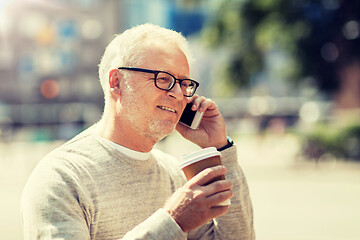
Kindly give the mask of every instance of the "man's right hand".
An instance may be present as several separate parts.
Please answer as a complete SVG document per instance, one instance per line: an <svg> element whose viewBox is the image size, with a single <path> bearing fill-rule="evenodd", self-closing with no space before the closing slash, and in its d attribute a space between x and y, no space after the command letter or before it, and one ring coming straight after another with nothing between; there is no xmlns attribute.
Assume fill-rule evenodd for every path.
<svg viewBox="0 0 360 240"><path fill-rule="evenodd" d="M208 185L204 185L214 178L225 174L227 170L224 166L215 166L217 167L208 168L199 173L187 182L183 187L178 189L167 202L164 207L164 208L172 217L182 229L185 232L193 230L203 225L212 219L225 214L228 210L229 206L215 206L218 204L232 197L233 195L231 182L228 180L222 180L216 181Z"/></svg>

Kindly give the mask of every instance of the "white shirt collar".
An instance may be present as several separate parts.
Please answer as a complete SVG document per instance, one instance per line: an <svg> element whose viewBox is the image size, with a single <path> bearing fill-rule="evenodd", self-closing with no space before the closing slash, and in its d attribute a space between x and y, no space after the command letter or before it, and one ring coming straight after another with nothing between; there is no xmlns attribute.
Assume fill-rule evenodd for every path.
<svg viewBox="0 0 360 240"><path fill-rule="evenodd" d="M134 159L144 161L149 159L151 154L150 152L141 152L130 149L113 142L107 139L103 138L105 140L111 144L114 148L125 155Z"/></svg>

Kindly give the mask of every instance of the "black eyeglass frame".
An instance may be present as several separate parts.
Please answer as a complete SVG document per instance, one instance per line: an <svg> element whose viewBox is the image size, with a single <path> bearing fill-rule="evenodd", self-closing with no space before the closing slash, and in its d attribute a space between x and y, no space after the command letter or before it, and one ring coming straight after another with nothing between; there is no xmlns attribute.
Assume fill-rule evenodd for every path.
<svg viewBox="0 0 360 240"><path fill-rule="evenodd" d="M146 69L142 68L126 67L120 67L117 69L122 70L126 70L140 72L150 73L154 74L154 83L156 87L162 90L169 91L175 86L176 82L179 82L180 86L183 80L184 82L185 80L190 81L193 83L194 83L195 87L193 93L190 95L188 95L182 94L186 97L192 97L195 93L200 84L196 81L191 79L179 79L174 76L171 74L165 71L155 70ZM157 77L159 73L165 73L169 75L175 79L175 81L171 84L169 88L162 88L157 85Z"/></svg>

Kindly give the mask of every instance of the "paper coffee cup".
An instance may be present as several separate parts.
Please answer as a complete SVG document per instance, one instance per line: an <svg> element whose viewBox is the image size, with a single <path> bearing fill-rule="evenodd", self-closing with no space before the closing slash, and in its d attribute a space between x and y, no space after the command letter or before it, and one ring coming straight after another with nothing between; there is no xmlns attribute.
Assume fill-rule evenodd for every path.
<svg viewBox="0 0 360 240"><path fill-rule="evenodd" d="M204 169L222 164L221 161L221 155L219 151L214 147L208 147L210 148L205 148L195 152L185 155L181 156L180 161L181 159L180 167L186 176L187 180L189 180ZM204 185L206 185L216 181L225 179L225 175L223 175L213 179ZM229 199L217 205L219 206L225 206L231 204L230 199Z"/></svg>

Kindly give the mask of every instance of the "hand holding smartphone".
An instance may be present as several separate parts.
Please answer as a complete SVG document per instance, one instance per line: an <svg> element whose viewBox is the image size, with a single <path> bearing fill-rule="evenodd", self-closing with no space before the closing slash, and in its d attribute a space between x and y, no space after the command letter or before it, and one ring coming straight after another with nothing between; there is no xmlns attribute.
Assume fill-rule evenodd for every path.
<svg viewBox="0 0 360 240"><path fill-rule="evenodd" d="M188 103L185 108L181 117L179 121L186 125L187 126L192 129L197 129L200 123L203 116L204 112L195 111L191 110L193 103Z"/></svg>

